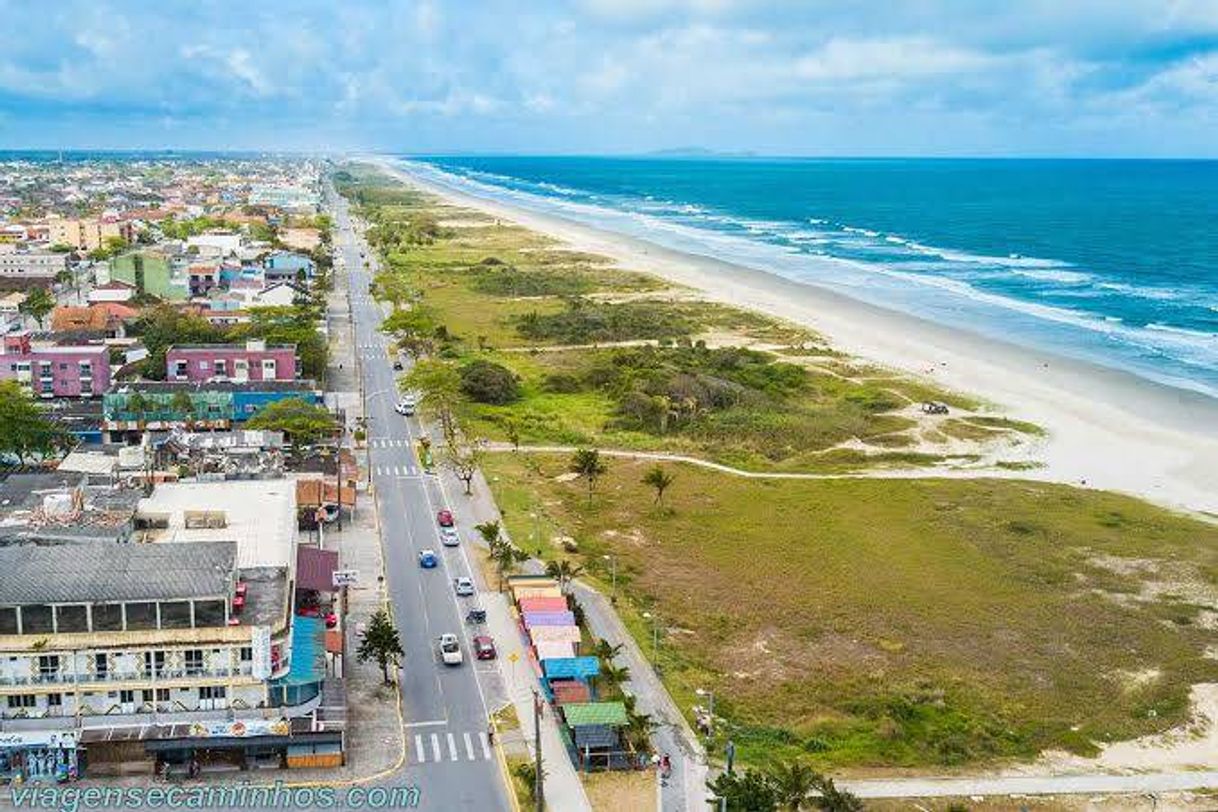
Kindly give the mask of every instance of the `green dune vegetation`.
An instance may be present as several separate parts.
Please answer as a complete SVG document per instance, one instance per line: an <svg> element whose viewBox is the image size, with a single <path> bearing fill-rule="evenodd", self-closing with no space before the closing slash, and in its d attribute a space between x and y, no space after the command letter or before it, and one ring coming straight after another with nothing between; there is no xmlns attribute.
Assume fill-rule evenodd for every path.
<svg viewBox="0 0 1218 812"><path fill-rule="evenodd" d="M751 479L685 464L663 463L673 482L659 496L652 461L600 455L608 470L594 484L575 477L571 451L511 453L507 447L539 445L677 453L760 472L881 473L892 467L989 465L1008 474L1034 467L1041 428L1004 417L977 401L849 359L805 329L698 298L697 294L558 245L546 237L427 197L365 169L347 167L337 179L373 226L368 234L385 262L374 293L395 308L386 325L405 351L431 359L422 365L464 437L503 442L502 452L478 455L514 540L545 559L569 558L608 590L614 561L620 609L640 645L650 654L655 632L662 676L683 710L692 708L699 688L715 690L719 745L730 735L746 763L804 755L822 768L935 767L1026 759L1049 747L1091 753L1099 744L1164 729L1187 719L1189 686L1218 679L1218 661L1204 656L1218 644L1218 529L1127 497L1017 479ZM925 414L924 401L945 402L949 415Z"/></svg>
<svg viewBox="0 0 1218 812"><path fill-rule="evenodd" d="M368 236L385 261L374 292L397 309L385 326L409 353L435 355L461 367L477 360L507 369L518 383L511 398L466 397L453 407L466 436L529 445L588 445L681 453L754 470L836 472L889 466L964 465L1013 449L1017 460L1039 432L1038 427L988 416L973 399L850 361L809 331L751 312L707 301L649 275L618 269L601 257L566 250L547 237L468 210L451 207L377 175L347 170L339 181L372 225ZM920 404L929 400L946 402L954 411L950 418L923 414Z"/></svg>

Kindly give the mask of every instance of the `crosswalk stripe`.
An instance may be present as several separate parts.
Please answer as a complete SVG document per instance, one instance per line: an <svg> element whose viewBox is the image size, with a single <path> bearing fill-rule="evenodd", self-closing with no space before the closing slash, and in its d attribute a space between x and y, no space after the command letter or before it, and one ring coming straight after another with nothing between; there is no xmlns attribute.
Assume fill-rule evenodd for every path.
<svg viewBox="0 0 1218 812"><path fill-rule="evenodd" d="M456 748L454 733L446 733L447 737L447 740L451 761L458 761L458 756Z"/></svg>
<svg viewBox="0 0 1218 812"><path fill-rule="evenodd" d="M418 762L422 763L425 759L424 745L422 735L420 734L416 734L415 739L416 753Z"/></svg>
<svg viewBox="0 0 1218 812"><path fill-rule="evenodd" d="M468 760L473 761L475 758L470 733L466 732L463 735L464 742Z"/></svg>
<svg viewBox="0 0 1218 812"><path fill-rule="evenodd" d="M437 734L433 733L431 735L431 739L434 761L440 761L441 757L440 741Z"/></svg>
<svg viewBox="0 0 1218 812"><path fill-rule="evenodd" d="M491 751L487 734L483 732L478 733L481 744L484 758L488 760L491 758Z"/></svg>

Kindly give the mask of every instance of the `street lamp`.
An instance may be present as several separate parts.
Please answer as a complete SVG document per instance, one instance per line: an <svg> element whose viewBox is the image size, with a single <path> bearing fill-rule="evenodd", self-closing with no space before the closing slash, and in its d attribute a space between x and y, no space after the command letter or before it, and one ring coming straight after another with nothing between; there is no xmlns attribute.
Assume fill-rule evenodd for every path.
<svg viewBox="0 0 1218 812"><path fill-rule="evenodd" d="M611 582L612 586L611 601L616 602L616 581L617 559L615 555L610 554L602 555L602 559L609 562L611 571Z"/></svg>
<svg viewBox="0 0 1218 812"><path fill-rule="evenodd" d="M651 613L646 611L642 613L642 617L650 621L652 625L653 649L653 655L652 659L654 663L658 664L658 652L659 630L659 618Z"/></svg>

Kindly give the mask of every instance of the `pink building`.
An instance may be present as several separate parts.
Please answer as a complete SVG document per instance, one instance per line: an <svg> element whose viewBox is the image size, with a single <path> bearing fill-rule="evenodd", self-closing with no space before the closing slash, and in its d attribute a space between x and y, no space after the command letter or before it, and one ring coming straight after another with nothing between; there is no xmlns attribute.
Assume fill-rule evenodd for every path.
<svg viewBox="0 0 1218 812"><path fill-rule="evenodd" d="M262 341L249 341L242 345L235 344L219 345L176 345L169 348L166 354L166 381L204 382L215 379L225 379L235 381L289 381L298 379L298 364L295 345L268 346Z"/></svg>
<svg viewBox="0 0 1218 812"><path fill-rule="evenodd" d="M16 380L29 388L34 395L45 398L58 397L91 397L103 395L110 385L111 375L108 347L102 346L52 346L37 348L31 346L29 332L5 334L0 358L0 380Z"/></svg>

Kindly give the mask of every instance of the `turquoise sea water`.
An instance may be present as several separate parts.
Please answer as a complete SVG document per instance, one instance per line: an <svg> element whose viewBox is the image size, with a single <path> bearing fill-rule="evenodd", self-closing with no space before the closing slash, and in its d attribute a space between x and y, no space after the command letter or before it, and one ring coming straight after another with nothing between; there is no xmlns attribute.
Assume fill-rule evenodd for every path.
<svg viewBox="0 0 1218 812"><path fill-rule="evenodd" d="M1218 162L1041 160L856 160L527 157L433 157L409 159L415 170L452 187L821 286L869 302L1033 348L1087 360L1218 397Z"/></svg>

